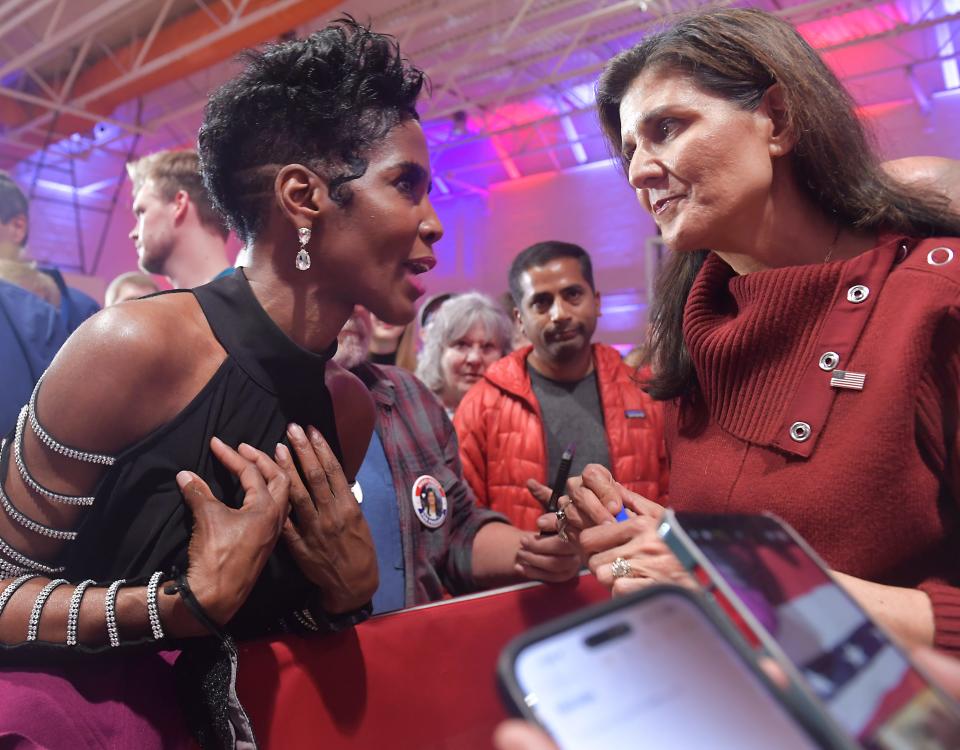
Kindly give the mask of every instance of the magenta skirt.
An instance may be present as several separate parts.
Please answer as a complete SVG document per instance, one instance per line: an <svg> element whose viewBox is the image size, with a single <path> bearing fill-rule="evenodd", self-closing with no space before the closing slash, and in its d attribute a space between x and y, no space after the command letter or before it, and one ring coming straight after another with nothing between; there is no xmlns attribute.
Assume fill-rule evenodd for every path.
<svg viewBox="0 0 960 750"><path fill-rule="evenodd" d="M196 747L183 721L176 697L173 668L178 652L93 658L68 664L31 669L0 668L0 747L4 750L92 750L132 748L136 750L178 750Z"/></svg>

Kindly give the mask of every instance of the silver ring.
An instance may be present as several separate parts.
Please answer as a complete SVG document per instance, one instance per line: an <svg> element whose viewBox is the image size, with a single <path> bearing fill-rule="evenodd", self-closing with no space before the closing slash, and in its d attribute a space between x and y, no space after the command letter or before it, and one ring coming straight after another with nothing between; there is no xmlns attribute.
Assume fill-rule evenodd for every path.
<svg viewBox="0 0 960 750"><path fill-rule="evenodd" d="M632 566L623 557L617 557L611 564L611 572L614 579L628 577L632 574Z"/></svg>
<svg viewBox="0 0 960 750"><path fill-rule="evenodd" d="M569 541L569 538L566 533L567 520L567 516L563 508L559 508L555 513L557 520L557 535L561 540L565 542Z"/></svg>

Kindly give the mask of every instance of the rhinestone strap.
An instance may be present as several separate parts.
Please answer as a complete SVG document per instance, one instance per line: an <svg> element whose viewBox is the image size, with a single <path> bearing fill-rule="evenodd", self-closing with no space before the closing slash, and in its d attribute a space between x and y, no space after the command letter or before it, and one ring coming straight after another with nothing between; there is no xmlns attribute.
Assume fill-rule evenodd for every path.
<svg viewBox="0 0 960 750"><path fill-rule="evenodd" d="M295 617L302 626L307 629L314 632L319 632L320 629L312 615L308 609L298 611L294 611L293 613Z"/></svg>
<svg viewBox="0 0 960 750"><path fill-rule="evenodd" d="M24 528L44 536L55 539L69 541L74 540L78 532L55 529L44 525L31 519L19 511L12 503L6 494L3 486L2 479L0 479L0 504L11 519Z"/></svg>
<svg viewBox="0 0 960 750"><path fill-rule="evenodd" d="M118 630L118 626L116 620L116 602L117 592L120 586L126 582L124 578L111 583L107 590L105 601L105 617L109 641L111 647L118 647L120 643Z"/></svg>
<svg viewBox="0 0 960 750"><path fill-rule="evenodd" d="M77 450L61 443L51 436L40 424L36 415L36 399L42 380L42 376L34 388L27 406L31 428L39 440L52 451L59 454L78 461L108 466L112 466L117 459L113 456Z"/></svg>
<svg viewBox="0 0 960 750"><path fill-rule="evenodd" d="M28 570L49 575L54 575L64 571L65 567L52 567L30 559L13 548L0 537L0 551L15 563L25 567Z"/></svg>
<svg viewBox="0 0 960 750"><path fill-rule="evenodd" d="M11 581L9 585L4 590L0 596L0 615L12 596L21 586L29 580L38 577L36 574L29 573L20 576Z"/></svg>
<svg viewBox="0 0 960 750"><path fill-rule="evenodd" d="M26 406L21 411L17 422L13 445L13 449L16 466L24 483L33 490L47 499L58 503L77 506L91 506L96 498L90 496L76 496L60 494L46 488L39 484L29 472L23 460L22 454L23 444L23 429L26 416Z"/></svg>
<svg viewBox="0 0 960 750"><path fill-rule="evenodd" d="M14 577L29 573L28 569L18 566L16 566L0 558L0 574L4 577Z"/></svg>
<svg viewBox="0 0 960 750"><path fill-rule="evenodd" d="M161 640L165 637L159 614L159 610L157 598L159 582L162 576L161 572L157 570L151 577L148 583L146 597L147 595L147 606L149 619L153 636L155 640Z"/></svg>
<svg viewBox="0 0 960 750"><path fill-rule="evenodd" d="M70 583L65 579L55 579L46 584L41 590L37 596L28 622L27 641L35 641L37 637L42 610L47 600L54 590L62 584Z"/></svg>
<svg viewBox="0 0 960 750"><path fill-rule="evenodd" d="M87 588L95 582L91 579L87 579L77 585L71 597L69 606L67 623L66 642L66 646L75 646L77 643L77 633L80 608L83 596Z"/></svg>

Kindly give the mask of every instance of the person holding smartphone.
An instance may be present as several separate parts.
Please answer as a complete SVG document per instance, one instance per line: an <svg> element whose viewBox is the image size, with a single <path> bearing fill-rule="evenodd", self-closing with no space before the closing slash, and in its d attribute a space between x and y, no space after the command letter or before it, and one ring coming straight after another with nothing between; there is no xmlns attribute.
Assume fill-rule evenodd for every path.
<svg viewBox="0 0 960 750"><path fill-rule="evenodd" d="M807 539L864 608L902 642L960 652L960 594L957 559L960 401L960 215L950 210L947 196L897 183L880 168L846 90L812 48L786 23L758 10L722 9L693 14L612 59L599 81L597 98L602 126L639 198L654 218L670 251L652 310L648 360L654 372L646 388L666 404L671 472L670 506L682 512L775 512ZM605 468L591 465L563 503L569 535L579 540L598 579L620 593L658 580L694 584L656 535L660 506L619 486ZM609 523L624 506L637 516L623 523Z"/></svg>

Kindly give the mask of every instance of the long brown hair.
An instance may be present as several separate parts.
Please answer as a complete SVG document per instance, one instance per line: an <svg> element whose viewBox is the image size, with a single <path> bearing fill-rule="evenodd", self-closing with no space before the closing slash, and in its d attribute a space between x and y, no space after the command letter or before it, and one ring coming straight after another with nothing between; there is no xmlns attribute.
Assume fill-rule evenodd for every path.
<svg viewBox="0 0 960 750"><path fill-rule="evenodd" d="M789 157L799 186L822 211L840 224L865 232L903 234L914 237L960 236L960 216L948 211L946 198L914 195L883 172L871 143L856 114L852 98L820 57L790 25L762 11L751 9L720 9L693 13L610 60L597 84L597 103L601 125L611 147L626 171L630 164L621 154L620 104L635 79L646 67L661 66L690 77L698 86L750 112L758 107L767 88L779 83L784 97L785 124L797 141ZM654 367L648 390L656 399L694 398L700 393L695 371L682 336L684 303L709 250L671 254L659 277L652 306L647 362Z"/></svg>

